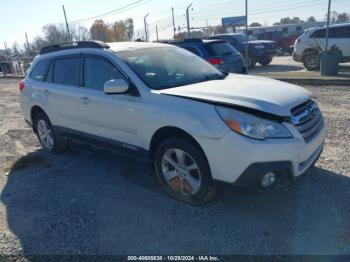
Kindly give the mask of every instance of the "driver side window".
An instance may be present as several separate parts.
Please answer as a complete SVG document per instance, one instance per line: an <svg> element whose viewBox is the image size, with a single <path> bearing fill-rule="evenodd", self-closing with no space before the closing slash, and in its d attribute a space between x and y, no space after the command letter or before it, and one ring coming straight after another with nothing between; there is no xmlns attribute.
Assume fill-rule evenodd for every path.
<svg viewBox="0 0 350 262"><path fill-rule="evenodd" d="M84 87L99 90L104 90L104 84L108 81L114 79L124 79L123 75L120 72L113 64L105 59L96 57L85 57L84 60Z"/></svg>

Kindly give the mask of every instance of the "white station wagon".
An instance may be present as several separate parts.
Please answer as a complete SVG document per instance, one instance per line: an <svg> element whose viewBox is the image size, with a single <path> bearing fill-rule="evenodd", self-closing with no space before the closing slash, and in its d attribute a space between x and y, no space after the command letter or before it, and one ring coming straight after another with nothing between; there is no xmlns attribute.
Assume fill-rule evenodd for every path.
<svg viewBox="0 0 350 262"><path fill-rule="evenodd" d="M311 28L307 30L295 41L293 55L294 60L298 62L302 62L307 70L314 70L319 69L320 65L320 51L324 51L326 46L326 30L325 26L320 28ZM340 50L341 56L340 63L350 62L350 23L345 23L343 24L337 24L329 26L329 48L335 47Z"/></svg>
<svg viewBox="0 0 350 262"><path fill-rule="evenodd" d="M25 119L32 127L44 149L57 153L69 139L80 140L108 147L127 150L133 155L148 156L154 163L155 171L165 191L175 198L194 204L203 203L213 195L215 182L222 182L260 192L274 191L289 185L317 161L323 148L325 124L322 115L315 101L311 99L311 93L301 87L265 78L224 73L192 53L172 45L136 42L114 43L107 44L94 41L86 41L45 47L35 59L20 87L21 106Z"/></svg>

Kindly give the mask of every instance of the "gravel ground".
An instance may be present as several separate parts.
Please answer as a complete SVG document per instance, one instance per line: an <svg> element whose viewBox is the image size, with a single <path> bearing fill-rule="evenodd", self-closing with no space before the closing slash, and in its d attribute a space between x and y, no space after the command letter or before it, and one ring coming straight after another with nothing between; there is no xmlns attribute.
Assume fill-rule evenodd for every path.
<svg viewBox="0 0 350 262"><path fill-rule="evenodd" d="M164 195L149 166L142 161L103 151L75 146L62 155L52 155L42 151L31 129L27 127L21 115L18 102L17 80L0 80L0 190L1 194L0 211L0 255L22 255L20 256L54 254L259 254L350 254L350 163L349 159L350 143L350 87L305 87L314 93L326 118L328 126L325 150L320 160L304 179L287 190L263 195L249 195L222 188L213 200L205 206L195 207L178 202Z"/></svg>

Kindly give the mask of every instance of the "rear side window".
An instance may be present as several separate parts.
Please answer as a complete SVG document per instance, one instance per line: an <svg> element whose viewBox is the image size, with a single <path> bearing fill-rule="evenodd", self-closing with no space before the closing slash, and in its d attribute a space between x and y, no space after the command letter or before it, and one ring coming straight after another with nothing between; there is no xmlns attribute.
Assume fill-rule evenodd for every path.
<svg viewBox="0 0 350 262"><path fill-rule="evenodd" d="M201 54L196 48L192 47L182 47L185 49L189 51L198 56L201 56Z"/></svg>
<svg viewBox="0 0 350 262"><path fill-rule="evenodd" d="M340 27L330 28L329 31L329 37L334 38L349 38L350 36L350 26L343 26L345 27Z"/></svg>
<svg viewBox="0 0 350 262"><path fill-rule="evenodd" d="M320 29L322 30L318 30L313 33L312 33L310 37L313 38L325 38L326 34L326 30L324 29Z"/></svg>
<svg viewBox="0 0 350 262"><path fill-rule="evenodd" d="M84 85L85 87L99 90L103 90L104 84L108 81L114 79L123 79L123 76L117 68L112 64L108 61L102 58L88 57L84 59Z"/></svg>
<svg viewBox="0 0 350 262"><path fill-rule="evenodd" d="M229 44L225 42L220 42L216 43L208 44L207 47L209 51L212 55L219 56L235 55L238 54L238 51Z"/></svg>
<svg viewBox="0 0 350 262"><path fill-rule="evenodd" d="M54 65L53 82L59 84L76 86L79 85L79 76L80 62L80 58L64 58L62 59L58 59L56 60Z"/></svg>
<svg viewBox="0 0 350 262"><path fill-rule="evenodd" d="M48 62L48 60L44 59L46 60L41 60L37 62L33 70L30 75L30 77L36 80L40 81L44 81L47 70Z"/></svg>

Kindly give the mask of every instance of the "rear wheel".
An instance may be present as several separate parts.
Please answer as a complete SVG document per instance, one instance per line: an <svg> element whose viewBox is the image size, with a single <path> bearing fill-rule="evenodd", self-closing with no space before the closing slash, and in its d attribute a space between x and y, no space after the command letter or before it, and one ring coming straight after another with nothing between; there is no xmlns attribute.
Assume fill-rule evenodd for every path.
<svg viewBox="0 0 350 262"><path fill-rule="evenodd" d="M269 65L271 63L272 59L273 58L267 58L260 60L259 63L264 66Z"/></svg>
<svg viewBox="0 0 350 262"><path fill-rule="evenodd" d="M251 69L255 67L256 65L256 61L253 57L249 56L248 57L246 60L246 62L248 69Z"/></svg>
<svg viewBox="0 0 350 262"><path fill-rule="evenodd" d="M303 59L303 63L304 67L308 70L318 70L320 67L320 61L319 54L315 52L307 54L306 54Z"/></svg>
<svg viewBox="0 0 350 262"><path fill-rule="evenodd" d="M214 194L214 189L212 185L210 169L203 152L194 144L184 139L176 138L170 138L161 143L156 150L154 162L157 176L162 186L169 195L179 200L193 204L202 204L209 200Z"/></svg>
<svg viewBox="0 0 350 262"><path fill-rule="evenodd" d="M34 118L34 127L40 143L45 150L55 153L59 153L63 150L64 146L63 142L59 139L54 130L48 118L45 113L39 112L41 113L36 114Z"/></svg>
<svg viewBox="0 0 350 262"><path fill-rule="evenodd" d="M283 56L285 52L284 48L281 46L277 46L276 51L277 51L277 55L279 56Z"/></svg>

